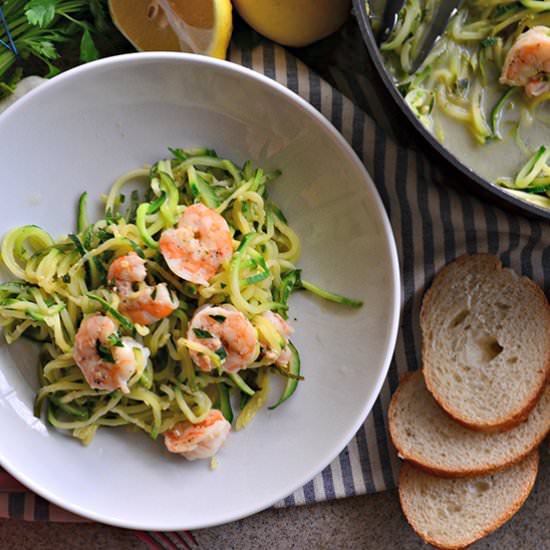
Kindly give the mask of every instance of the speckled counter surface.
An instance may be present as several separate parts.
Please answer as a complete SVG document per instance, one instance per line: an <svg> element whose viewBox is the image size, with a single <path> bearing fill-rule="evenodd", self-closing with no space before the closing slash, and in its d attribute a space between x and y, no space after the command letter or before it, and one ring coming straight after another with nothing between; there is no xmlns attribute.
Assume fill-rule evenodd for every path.
<svg viewBox="0 0 550 550"><path fill-rule="evenodd" d="M213 528L193 532L201 550L310 550L397 549L402 550L427 548L408 526L401 513L396 491L310 506L279 510L271 509L240 521ZM94 524L72 524L30 523L9 520L0 522L0 550L58 550L147 550L146 545L139 541L132 532ZM489 537L472 546L472 550L550 550L550 458L545 450L535 489L520 512L508 523Z"/></svg>

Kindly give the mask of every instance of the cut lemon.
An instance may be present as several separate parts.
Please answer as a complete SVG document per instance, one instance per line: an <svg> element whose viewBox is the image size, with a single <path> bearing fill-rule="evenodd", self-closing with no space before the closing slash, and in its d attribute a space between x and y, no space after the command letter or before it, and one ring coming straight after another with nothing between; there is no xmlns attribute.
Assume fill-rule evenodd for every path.
<svg viewBox="0 0 550 550"><path fill-rule="evenodd" d="M232 9L230 0L109 0L110 13L114 23L121 32L140 51L184 51L198 53L220 58L225 58L232 31Z"/></svg>

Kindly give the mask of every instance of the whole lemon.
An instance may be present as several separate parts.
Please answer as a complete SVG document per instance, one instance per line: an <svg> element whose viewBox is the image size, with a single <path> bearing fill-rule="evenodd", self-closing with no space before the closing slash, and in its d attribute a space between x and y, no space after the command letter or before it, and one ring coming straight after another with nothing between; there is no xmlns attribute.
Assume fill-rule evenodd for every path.
<svg viewBox="0 0 550 550"><path fill-rule="evenodd" d="M299 47L308 45L327 36L337 30L344 22L349 15L351 7L351 0L233 0L234 7L246 22L259 33L274 41L287 46Z"/></svg>

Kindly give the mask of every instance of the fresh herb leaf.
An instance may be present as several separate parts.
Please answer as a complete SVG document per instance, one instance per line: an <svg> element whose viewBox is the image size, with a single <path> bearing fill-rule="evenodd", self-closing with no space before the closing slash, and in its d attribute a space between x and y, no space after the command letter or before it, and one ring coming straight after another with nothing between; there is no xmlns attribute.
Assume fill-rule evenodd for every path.
<svg viewBox="0 0 550 550"><path fill-rule="evenodd" d="M101 0L89 0L89 8L93 18L96 28L99 32L103 32L109 29L108 18L104 6Z"/></svg>
<svg viewBox="0 0 550 550"><path fill-rule="evenodd" d="M213 338L212 334L209 332L205 330L196 328L192 328L195 335L199 338L205 339L209 339Z"/></svg>
<svg viewBox="0 0 550 550"><path fill-rule="evenodd" d="M113 333L107 337L107 339L112 346L121 347L125 346L124 345L118 333L116 332Z"/></svg>
<svg viewBox="0 0 550 550"><path fill-rule="evenodd" d="M214 353L223 361L227 356L227 353L223 346L222 346L216 350L215 351Z"/></svg>
<svg viewBox="0 0 550 550"><path fill-rule="evenodd" d="M96 350L101 359L110 363L115 363L114 357L113 357L111 349L101 344L99 340L96 343Z"/></svg>
<svg viewBox="0 0 550 550"><path fill-rule="evenodd" d="M113 233L103 230L105 229L98 229L96 232L96 236L99 240L99 244L104 244L102 243L106 241L113 237Z"/></svg>
<svg viewBox="0 0 550 550"><path fill-rule="evenodd" d="M46 58L42 56L39 58L46 64L48 68L48 72L46 73L45 78L51 78L57 75L61 72L61 70L50 62L50 61Z"/></svg>
<svg viewBox="0 0 550 550"><path fill-rule="evenodd" d="M28 21L31 25L43 28L49 25L55 17L56 7L56 0L30 0L25 6L25 15Z"/></svg>
<svg viewBox="0 0 550 550"><path fill-rule="evenodd" d="M68 236L71 241L72 241L80 255L83 256L87 253L82 243L77 235L73 234L69 234Z"/></svg>
<svg viewBox="0 0 550 550"><path fill-rule="evenodd" d="M13 72L13 74L4 82L0 82L0 99L10 95L15 91L16 86L21 79L23 75L23 71L21 67L17 67Z"/></svg>
<svg viewBox="0 0 550 550"><path fill-rule="evenodd" d="M98 51L93 40L91 33L88 27L85 27L82 36L80 46L80 59L85 62L89 62L98 59L99 55Z"/></svg>
<svg viewBox="0 0 550 550"><path fill-rule="evenodd" d="M226 317L222 315L209 315L209 317L220 323L223 323L226 319Z"/></svg>
<svg viewBox="0 0 550 550"><path fill-rule="evenodd" d="M30 48L37 56L52 60L58 58L59 56L54 44L50 41L46 40L40 41L29 41L28 44Z"/></svg>
<svg viewBox="0 0 550 550"><path fill-rule="evenodd" d="M483 48L491 47L497 43L497 38L492 36L484 39L480 42L480 47Z"/></svg>

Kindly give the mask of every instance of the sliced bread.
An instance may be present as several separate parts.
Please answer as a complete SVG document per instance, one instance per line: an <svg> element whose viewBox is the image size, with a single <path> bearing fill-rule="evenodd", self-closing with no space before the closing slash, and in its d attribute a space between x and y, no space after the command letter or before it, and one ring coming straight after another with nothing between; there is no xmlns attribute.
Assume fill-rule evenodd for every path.
<svg viewBox="0 0 550 550"><path fill-rule="evenodd" d="M525 422L507 432L493 433L486 433L470 430L457 423L440 408L427 390L421 372L417 371L404 377L392 398L389 409L389 430L392 441L398 452L400 457L429 472L439 476L454 477L477 475L492 472L518 462L535 449L550 431L550 383L546 388L537 404Z"/></svg>
<svg viewBox="0 0 550 550"><path fill-rule="evenodd" d="M523 421L535 405L544 388L550 369L550 308L542 290L528 278L519 276L509 269L504 269L496 257L481 254L461 257L441 270L424 297L420 317L424 376L427 388L441 407L456 420L473 429L485 431L499 431L509 429Z"/></svg>
<svg viewBox="0 0 550 550"><path fill-rule="evenodd" d="M496 473L466 478L448 479L433 476L418 469L407 463L403 464L400 474L399 495L402 508L407 520L420 537L426 542L438 548L448 550L456 550L464 548L495 530L511 518L524 503L533 487L538 469L538 452L536 451L519 463Z"/></svg>

